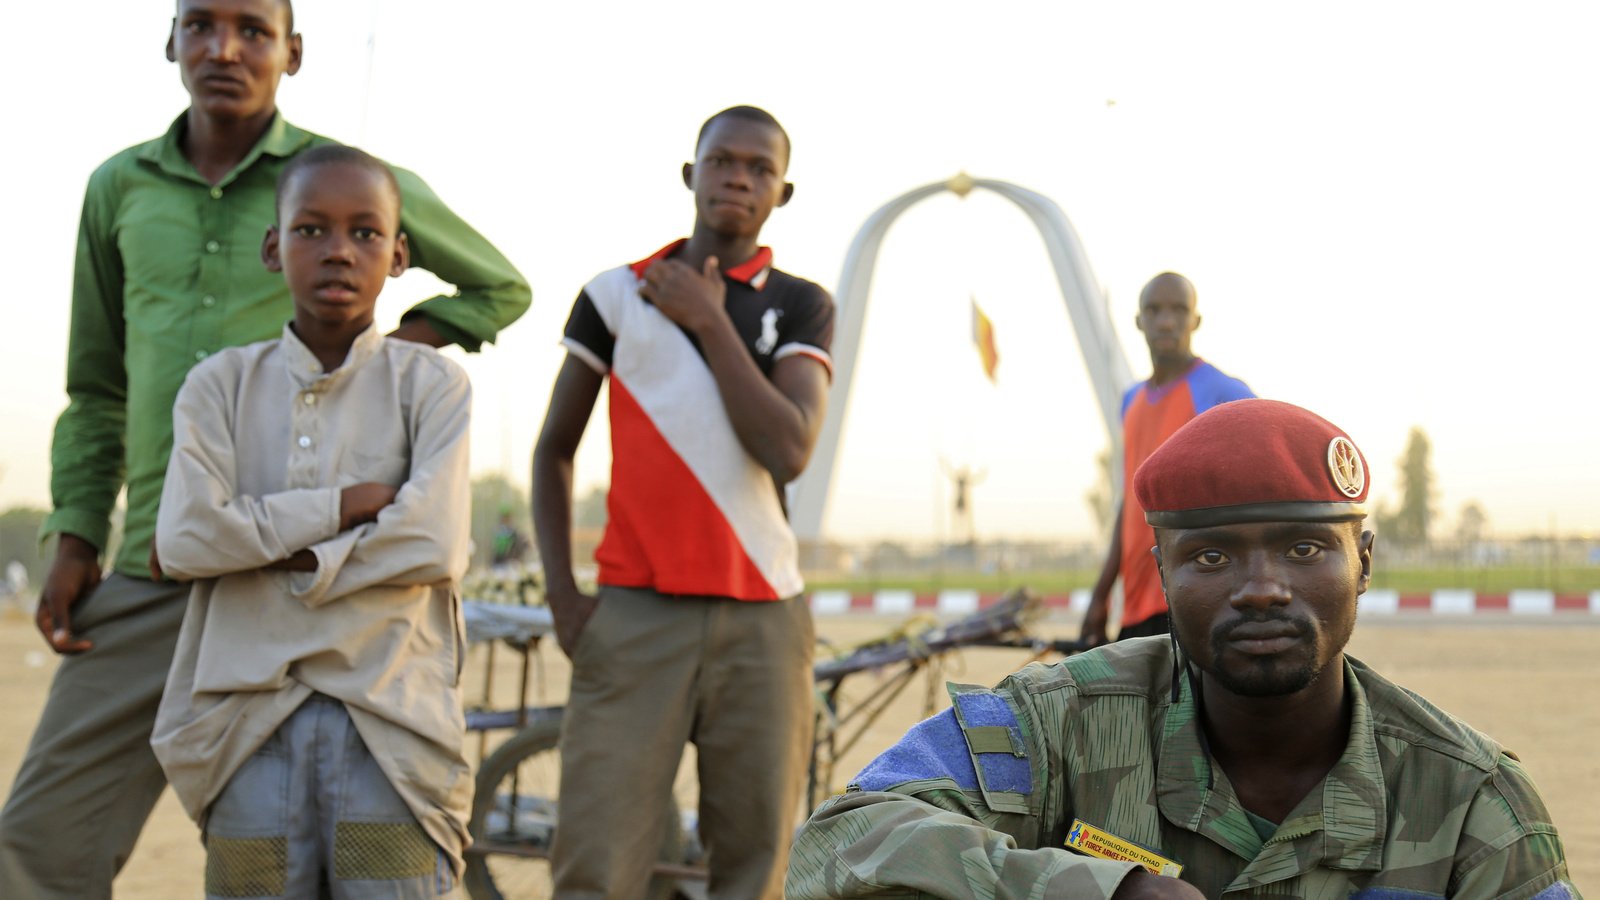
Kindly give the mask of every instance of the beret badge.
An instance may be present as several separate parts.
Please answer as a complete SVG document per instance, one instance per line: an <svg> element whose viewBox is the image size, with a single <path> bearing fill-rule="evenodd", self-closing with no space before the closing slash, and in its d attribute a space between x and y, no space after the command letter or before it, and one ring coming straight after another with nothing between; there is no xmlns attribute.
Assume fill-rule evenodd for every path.
<svg viewBox="0 0 1600 900"><path fill-rule="evenodd" d="M1329 471L1335 486L1340 492L1349 497L1355 498L1361 495L1366 486L1366 473L1362 458L1351 441L1343 436L1339 436L1332 439L1328 446L1327 457Z"/></svg>

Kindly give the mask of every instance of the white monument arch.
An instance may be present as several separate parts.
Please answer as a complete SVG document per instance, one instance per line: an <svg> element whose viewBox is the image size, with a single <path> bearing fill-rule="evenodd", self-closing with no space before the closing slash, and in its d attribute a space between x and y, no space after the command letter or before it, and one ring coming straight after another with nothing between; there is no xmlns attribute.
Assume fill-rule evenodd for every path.
<svg viewBox="0 0 1600 900"><path fill-rule="evenodd" d="M911 206L934 195L948 190L963 198L977 187L991 191L1013 202L1032 220L1042 236L1086 364L1115 459L1120 459L1120 407L1122 392L1133 382L1130 368L1115 335L1106 300L1095 279L1080 239L1060 207L1046 196L1007 182L962 175L916 188L887 203L867 219L848 250L836 295L837 315L833 345L834 377L826 418L808 470L790 487L790 518L797 536L804 541L818 540L828 502L872 280L880 246L892 223ZM1120 466L1112 465L1114 475L1120 475Z"/></svg>

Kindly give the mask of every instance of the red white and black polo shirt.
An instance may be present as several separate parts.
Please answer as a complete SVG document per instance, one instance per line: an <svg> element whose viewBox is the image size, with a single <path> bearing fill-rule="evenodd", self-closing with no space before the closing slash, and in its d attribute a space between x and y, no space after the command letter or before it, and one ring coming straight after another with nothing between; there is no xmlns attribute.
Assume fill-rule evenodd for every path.
<svg viewBox="0 0 1600 900"><path fill-rule="evenodd" d="M686 241L679 240L642 261L603 272L584 287L567 322L563 343L570 353L610 379L610 416L613 457L606 532L596 554L601 585L650 588L662 593L729 597L745 600L778 600L802 591L795 537L787 522L779 486L738 440L711 372L693 338L638 293L643 273L650 264L678 252ZM773 268L771 249L763 247L749 260L725 270L727 313L761 371L769 377L776 361L795 354L811 358L830 370L834 307L828 293L818 285Z"/></svg>

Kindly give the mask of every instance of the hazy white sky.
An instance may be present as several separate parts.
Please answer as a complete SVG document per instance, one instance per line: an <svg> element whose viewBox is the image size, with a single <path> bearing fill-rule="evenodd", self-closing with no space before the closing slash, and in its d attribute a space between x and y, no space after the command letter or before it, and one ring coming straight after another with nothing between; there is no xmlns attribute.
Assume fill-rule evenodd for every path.
<svg viewBox="0 0 1600 900"><path fill-rule="evenodd" d="M589 277L688 232L693 207L676 174L704 117L735 102L765 105L793 134L795 202L774 214L766 234L781 267L834 288L849 241L871 211L907 189L963 171L1020 184L1056 199L1082 236L1136 374L1149 362L1132 322L1138 288L1155 272L1174 268L1195 280L1205 321L1196 350L1264 395L1303 404L1346 427L1371 459L1379 501L1393 494L1395 463L1412 424L1433 437L1442 513L1480 500L1499 534L1546 528L1600 532L1600 407L1590 383L1600 354L1600 292L1589 269L1600 241L1600 58L1592 50L1600 9L1585 3L1019 3L861 2L639 4L392 0L299 0L306 64L280 91L280 105L295 123L360 145L416 171L520 266L534 284L534 308L484 354L463 357L475 381L475 466L523 480L561 350L555 345L573 296ZM890 233L880 261L826 530L841 537L935 536L948 526L939 457L988 473L975 496L983 536L1093 535L1084 497L1105 439L1044 249L1021 212L991 194L943 195L911 210ZM32 2L7 12L14 38L1 60L10 182L0 234L11 323L0 346L0 504L47 503L49 429L61 408L72 251L82 189L91 168L122 147L158 135L186 104L176 71L161 55L171 4L163 0L101 0L71 6ZM975 296L994 321L1001 357L999 385L986 383L969 339L968 296ZM580 451L579 483L605 482L609 448L601 414ZM379 314L392 320L432 285L414 272L386 292Z"/></svg>

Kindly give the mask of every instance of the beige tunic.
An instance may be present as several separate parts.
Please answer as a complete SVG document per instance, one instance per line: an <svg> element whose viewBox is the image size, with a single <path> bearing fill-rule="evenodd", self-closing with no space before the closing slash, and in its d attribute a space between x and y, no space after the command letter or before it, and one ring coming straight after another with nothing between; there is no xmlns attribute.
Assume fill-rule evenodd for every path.
<svg viewBox="0 0 1600 900"><path fill-rule="evenodd" d="M152 739L154 750L187 812L198 822L238 768L314 690L343 701L370 752L428 833L460 866L472 791L459 686L464 634L456 588L469 563L469 444L470 388L465 371L430 348L364 331L341 367L328 374L287 326L281 339L226 350L193 367L175 401L173 450L158 515L157 546L166 577L195 581ZM367 480L404 486L375 522L339 532L340 489ZM262 568L307 547L318 557L315 573L293 573Z"/></svg>

